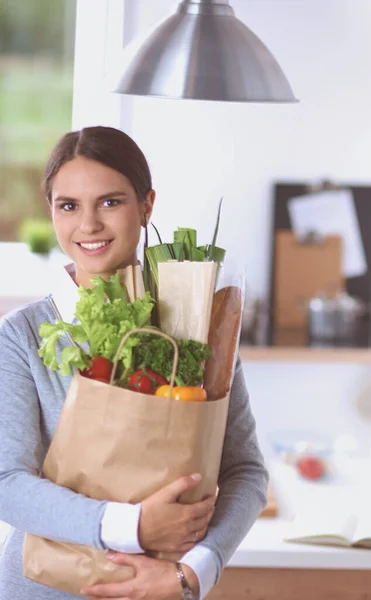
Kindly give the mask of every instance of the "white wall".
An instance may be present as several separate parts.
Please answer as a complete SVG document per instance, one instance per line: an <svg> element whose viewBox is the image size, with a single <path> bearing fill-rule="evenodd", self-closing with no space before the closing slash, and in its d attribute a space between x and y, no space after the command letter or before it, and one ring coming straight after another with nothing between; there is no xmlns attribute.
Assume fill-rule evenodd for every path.
<svg viewBox="0 0 371 600"><path fill-rule="evenodd" d="M289 79L300 104L296 105L233 104L178 101L148 98L135 98L134 109L129 122L122 122L143 148L151 163L158 201L154 218L161 231L168 235L176 225L195 225L207 239L210 234L219 197L224 194L225 202L220 241L245 262L249 287L254 293L267 293L270 251L271 201L271 185L276 180L312 181L326 176L339 181L371 181L371 131L371 41L367 25L371 20L371 1L364 0L232 0L236 15L257 33L275 55ZM133 0L130 4L136 9L136 29L139 34L155 20L170 14L174 1Z"/></svg>
<svg viewBox="0 0 371 600"><path fill-rule="evenodd" d="M272 456L271 438L277 432L290 430L319 432L334 440L340 436L352 436L354 445L352 452L355 456L369 456L371 448L371 386L370 367L365 365L326 363L300 364L290 363L257 363L244 363L244 373L251 400L252 409L257 423L257 430L262 449L266 456Z"/></svg>
<svg viewBox="0 0 371 600"><path fill-rule="evenodd" d="M271 241L271 192L274 181L314 181L327 177L339 182L371 182L371 38L369 31L371 16L371 0L231 0L237 16L257 34L276 56L300 101L298 105L231 104L121 97L119 120L116 112L109 114L103 104L91 114L92 96L88 113L75 114L75 127L112 120L135 138L149 159L158 196L154 221L166 239L177 225L197 227L202 242L210 239L218 200L223 194L225 201L219 241L246 266L247 284L252 294L267 294ZM356 400L362 389L369 386L368 368L355 365L321 365L250 363L244 367L264 447L268 451L265 439L267 429L305 425L335 432L357 433L362 450L366 451L371 431L369 421L362 421L356 406ZM171 0L125 0L125 38L126 42L169 13L177 3ZM117 15L122 8L120 0L97 0L97 6L102 2L116 3ZM91 0L79 0L88 10L92 10ZM108 39L113 34L102 24Z"/></svg>
<svg viewBox="0 0 371 600"><path fill-rule="evenodd" d="M120 96L104 92L104 77L118 60L120 45L143 33L157 21L171 14L178 3L170 0L96 0L93 6L90 0L78 0L78 12L74 115L74 127L100 123L120 126L135 138L147 154L158 196L154 219L166 238L177 225L197 226L202 240L208 240L213 226L218 199L223 195L225 199L220 241L246 265L247 282L252 293L267 294L271 242L270 238L272 185L277 180L313 181L328 177L340 182L370 182L371 130L371 42L368 27L371 17L371 0L232 0L236 15L258 35L276 56L300 101L297 105L219 103Z"/></svg>

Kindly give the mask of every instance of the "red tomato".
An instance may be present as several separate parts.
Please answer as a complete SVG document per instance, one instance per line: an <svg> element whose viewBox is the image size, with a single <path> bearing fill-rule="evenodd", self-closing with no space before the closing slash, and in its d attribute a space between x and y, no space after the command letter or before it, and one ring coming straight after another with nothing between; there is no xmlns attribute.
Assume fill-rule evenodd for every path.
<svg viewBox="0 0 371 600"><path fill-rule="evenodd" d="M304 456L297 461L296 465L299 472L305 478L314 480L318 479L322 477L325 471L325 467L323 462L320 458L312 456Z"/></svg>
<svg viewBox="0 0 371 600"><path fill-rule="evenodd" d="M109 382L113 366L111 362L107 359L101 356L97 356L92 358L92 362L91 366L87 369L81 371L81 375L88 378L100 380L101 379L107 380Z"/></svg>
<svg viewBox="0 0 371 600"><path fill-rule="evenodd" d="M142 393L147 394L154 394L156 390L159 386L164 385L168 383L166 379L161 375L154 371L150 369L139 369L133 373L128 382L128 389Z"/></svg>

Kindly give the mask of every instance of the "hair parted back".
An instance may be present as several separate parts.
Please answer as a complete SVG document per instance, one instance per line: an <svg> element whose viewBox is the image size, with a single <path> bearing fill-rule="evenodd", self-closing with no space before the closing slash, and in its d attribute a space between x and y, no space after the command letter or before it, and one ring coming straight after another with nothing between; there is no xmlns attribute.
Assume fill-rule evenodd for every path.
<svg viewBox="0 0 371 600"><path fill-rule="evenodd" d="M53 180L62 166L69 161L79 156L99 162L123 174L131 183L137 195L138 201L143 201L148 193L152 188L152 180L150 170L146 158L141 150L131 137L119 130L111 127L95 126L67 133L61 138L52 151L47 163L43 183L43 189L50 204L51 199Z"/></svg>

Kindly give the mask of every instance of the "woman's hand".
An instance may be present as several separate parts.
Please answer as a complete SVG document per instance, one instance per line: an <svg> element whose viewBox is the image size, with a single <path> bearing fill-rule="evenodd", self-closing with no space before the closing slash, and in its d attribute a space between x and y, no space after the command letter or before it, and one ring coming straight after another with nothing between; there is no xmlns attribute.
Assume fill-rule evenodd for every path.
<svg viewBox="0 0 371 600"><path fill-rule="evenodd" d="M126 565L134 568L135 572L135 576L131 579L121 583L99 584L82 588L80 593L91 598L98 598L101 600L107 600L111 598L118 600L140 600L145 598L145 600L182 600L181 586L176 573L176 567L174 563L167 561L150 558L144 555L125 554L117 553L110 553L106 556L117 565ZM189 585L197 598L199 591L199 583L195 574L191 568L186 565L182 565Z"/></svg>
<svg viewBox="0 0 371 600"><path fill-rule="evenodd" d="M212 496L193 504L179 504L178 499L181 494L196 487L202 478L198 473L180 478L150 496L141 503L141 513L139 523L138 539L141 546L144 550L167 552L179 552L184 553L193 548L196 543L205 537L209 523L213 515L216 496Z"/></svg>

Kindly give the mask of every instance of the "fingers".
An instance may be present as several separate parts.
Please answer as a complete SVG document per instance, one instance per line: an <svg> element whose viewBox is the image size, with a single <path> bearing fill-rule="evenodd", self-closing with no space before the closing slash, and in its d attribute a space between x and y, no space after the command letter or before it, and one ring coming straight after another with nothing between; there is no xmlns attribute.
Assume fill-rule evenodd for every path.
<svg viewBox="0 0 371 600"><path fill-rule="evenodd" d="M189 535L185 541L186 544L192 544L194 545L202 540L206 535L208 527L204 526L203 528L197 529L191 533Z"/></svg>
<svg viewBox="0 0 371 600"><path fill-rule="evenodd" d="M145 550L150 550L168 552L175 552L186 543L191 542L190 534L195 531L202 531L209 523L215 509L216 496L211 496L193 504L182 504L176 500L179 496L190 485L196 487L198 477L187 476L179 478L158 492L147 498L141 504L141 512L139 521L138 538L141 545Z"/></svg>
<svg viewBox="0 0 371 600"><path fill-rule="evenodd" d="M190 526L190 532L180 544L175 548L171 551L182 552L187 552L190 550L200 541L206 536L208 529L209 523L212 517L214 510L212 510L208 516L195 520L194 520Z"/></svg>
<svg viewBox="0 0 371 600"><path fill-rule="evenodd" d="M140 565L142 557L141 555L123 553L111 551L107 553L106 557L110 560L116 564L129 566L133 567L135 572Z"/></svg>
<svg viewBox="0 0 371 600"><path fill-rule="evenodd" d="M196 532L202 531L207 528L211 519L212 515L214 511L210 512L210 516L208 515L199 519L197 519L191 522L190 527L189 534L191 535L195 533Z"/></svg>
<svg viewBox="0 0 371 600"><path fill-rule="evenodd" d="M196 473L191 475L182 477L169 484L160 490L157 494L163 501L169 503L173 503L177 501L180 495L189 490L194 489L198 485L201 480L201 475L198 473Z"/></svg>
<svg viewBox="0 0 371 600"><path fill-rule="evenodd" d="M205 538L207 532L207 528L204 529L204 530L197 532L194 533L190 536L188 541L184 543L176 549L176 552L180 552L185 553L191 550L201 541Z"/></svg>
<svg viewBox="0 0 371 600"><path fill-rule="evenodd" d="M113 598L120 599L128 597L132 594L133 590L132 585L128 582L123 583L101 584L90 586L85 586L80 590L80 594L94 598L100 598L101 600L104 598Z"/></svg>
<svg viewBox="0 0 371 600"><path fill-rule="evenodd" d="M127 597L123 597L122 596L118 597L114 597L117 599L115 600L131 600L131 599ZM111 598L106 596L105 597L99 596L99 600L111 600ZM88 600L95 600L96 597L90 596L89 595Z"/></svg>
<svg viewBox="0 0 371 600"><path fill-rule="evenodd" d="M216 496L212 496L206 499L199 502L189 505L190 517L194 520L201 518L207 515L215 509Z"/></svg>

